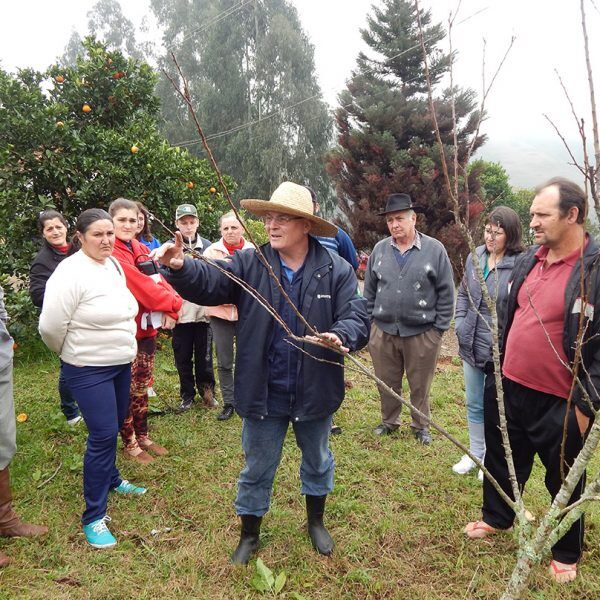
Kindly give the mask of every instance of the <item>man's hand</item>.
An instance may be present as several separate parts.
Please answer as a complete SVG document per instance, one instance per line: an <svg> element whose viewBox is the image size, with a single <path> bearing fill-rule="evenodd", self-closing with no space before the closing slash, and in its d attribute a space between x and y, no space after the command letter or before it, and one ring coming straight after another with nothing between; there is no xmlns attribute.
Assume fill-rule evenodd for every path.
<svg viewBox="0 0 600 600"><path fill-rule="evenodd" d="M174 328L176 324L176 320L164 313L163 312L161 328L170 330Z"/></svg>
<svg viewBox="0 0 600 600"><path fill-rule="evenodd" d="M322 338L326 340L339 348L342 352L347 353L349 352L349 348L343 346L340 338L335 333L331 332L326 332L321 334L321 337L313 336L306 336L306 339L314 342L321 343L321 345L328 345Z"/></svg>
<svg viewBox="0 0 600 600"><path fill-rule="evenodd" d="M590 418L582 413L580 409L575 405L575 413L580 432L583 437L588 428L590 420Z"/></svg>
<svg viewBox="0 0 600 600"><path fill-rule="evenodd" d="M184 262L183 243L183 239L181 234L178 230L175 234L175 243L167 242L150 253L150 257L156 260L163 265L169 267L173 270L178 270L182 268Z"/></svg>

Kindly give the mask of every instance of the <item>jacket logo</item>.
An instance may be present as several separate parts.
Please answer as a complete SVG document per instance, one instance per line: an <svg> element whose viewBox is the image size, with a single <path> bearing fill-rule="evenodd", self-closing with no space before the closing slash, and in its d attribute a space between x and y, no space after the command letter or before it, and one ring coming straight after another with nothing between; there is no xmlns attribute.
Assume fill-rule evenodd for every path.
<svg viewBox="0 0 600 600"><path fill-rule="evenodd" d="M331 299L331 295L327 294L317 294L317 299Z"/></svg>

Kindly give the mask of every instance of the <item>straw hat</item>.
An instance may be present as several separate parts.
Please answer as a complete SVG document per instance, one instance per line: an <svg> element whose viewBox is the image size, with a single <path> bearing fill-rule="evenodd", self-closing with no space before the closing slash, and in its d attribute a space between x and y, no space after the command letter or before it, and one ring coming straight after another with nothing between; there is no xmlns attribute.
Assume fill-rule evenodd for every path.
<svg viewBox="0 0 600 600"><path fill-rule="evenodd" d="M250 199L241 200L241 206L256 216L263 216L269 212L276 212L301 217L311 221L312 225L310 233L317 236L330 237L335 237L338 230L337 226L315 215L311 193L306 187L290 182L283 182L273 193L270 200Z"/></svg>

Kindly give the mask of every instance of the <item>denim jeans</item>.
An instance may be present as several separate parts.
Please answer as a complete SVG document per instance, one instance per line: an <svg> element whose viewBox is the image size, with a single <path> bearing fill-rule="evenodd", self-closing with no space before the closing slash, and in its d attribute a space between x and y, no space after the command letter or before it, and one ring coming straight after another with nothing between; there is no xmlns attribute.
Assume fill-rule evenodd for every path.
<svg viewBox="0 0 600 600"><path fill-rule="evenodd" d="M242 445L245 455L246 463L240 474L235 508L238 515L247 515L262 516L268 511L275 474L280 462L282 450L289 423L289 417L259 419L243 418ZM301 494L306 495L322 496L328 494L333 490L334 473L334 459L328 443L332 420L331 416L322 419L292 423L297 445L303 453L300 468Z"/></svg>
<svg viewBox="0 0 600 600"><path fill-rule="evenodd" d="M61 365L58 383L58 387L60 399L61 410L67 420L71 420L79 415L79 410L77 404L72 395L68 386L67 386L63 372L62 360Z"/></svg>
<svg viewBox="0 0 600 600"><path fill-rule="evenodd" d="M109 490L118 486L122 480L115 463L118 432L128 412L131 375L130 364L98 367L84 366L79 368L64 362L63 369L64 377L78 405L89 432L84 458L83 477L84 496L86 507L81 522L85 525L100 519L106 515Z"/></svg>
<svg viewBox="0 0 600 600"><path fill-rule="evenodd" d="M484 421L484 396L485 374L482 369L472 366L463 360L463 365L468 422L471 423L482 424Z"/></svg>

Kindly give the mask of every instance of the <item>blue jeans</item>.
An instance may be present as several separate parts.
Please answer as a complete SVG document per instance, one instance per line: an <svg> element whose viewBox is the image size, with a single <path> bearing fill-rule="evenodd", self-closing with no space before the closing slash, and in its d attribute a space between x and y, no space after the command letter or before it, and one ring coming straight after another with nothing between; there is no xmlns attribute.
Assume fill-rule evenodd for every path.
<svg viewBox="0 0 600 600"><path fill-rule="evenodd" d="M243 418L242 445L244 451L246 462L238 481L238 489L235 507L238 515L262 516L268 511L275 474L280 462L282 450L289 423L289 417L261 419ZM332 420L330 416L323 419L292 423L297 444L303 454L300 468L301 494L306 495L322 496L328 494L333 490L334 473L334 459L328 443Z"/></svg>
<svg viewBox="0 0 600 600"><path fill-rule="evenodd" d="M485 374L481 368L473 367L463 360L463 365L468 422L473 423L480 424L484 423L484 394Z"/></svg>
<svg viewBox="0 0 600 600"><path fill-rule="evenodd" d="M60 399L61 410L67 420L71 420L79 415L79 411L76 403L72 395L68 386L67 386L63 372L63 364L61 360L61 365L58 383L58 387Z"/></svg>
<svg viewBox="0 0 600 600"><path fill-rule="evenodd" d="M131 374L130 364L99 367L77 367L64 362L63 373L67 384L78 405L89 432L84 459L83 485L86 507L81 521L85 525L102 518L106 515L109 490L118 486L122 480L115 463L118 432L128 412Z"/></svg>

